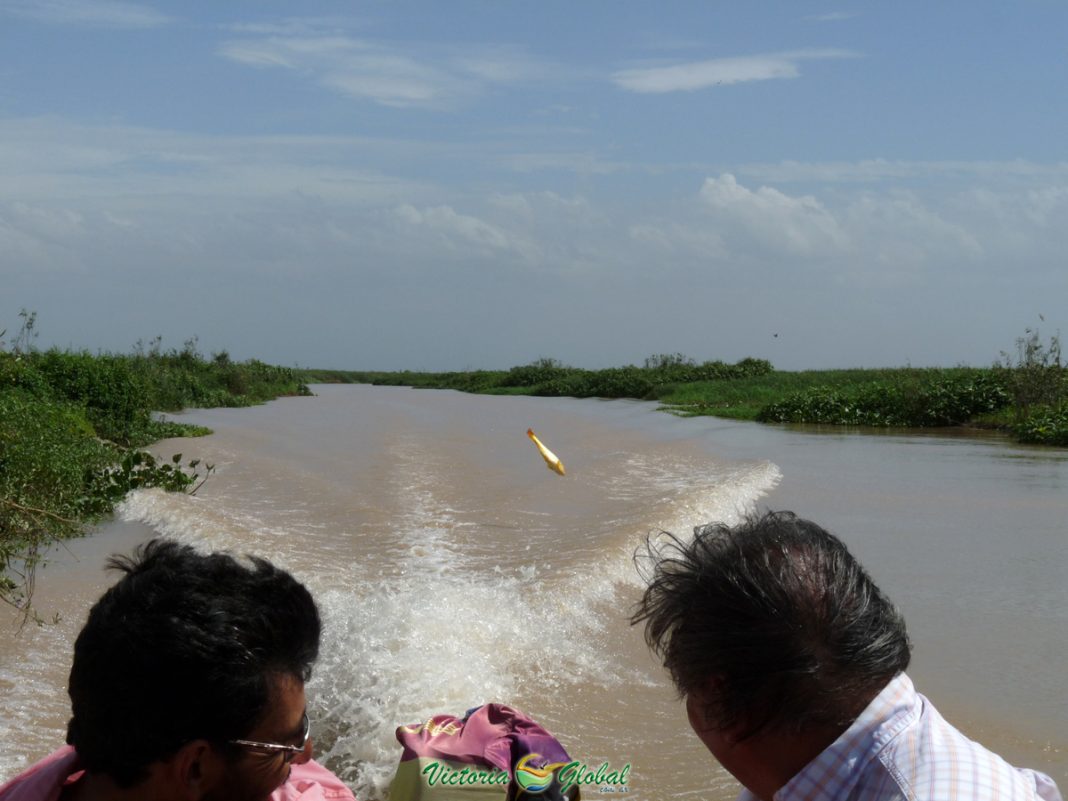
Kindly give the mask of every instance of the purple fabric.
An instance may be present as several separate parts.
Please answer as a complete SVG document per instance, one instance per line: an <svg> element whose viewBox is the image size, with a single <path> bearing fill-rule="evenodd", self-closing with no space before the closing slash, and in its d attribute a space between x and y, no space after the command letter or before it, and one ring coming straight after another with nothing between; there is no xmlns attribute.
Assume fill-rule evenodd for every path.
<svg viewBox="0 0 1068 801"><path fill-rule="evenodd" d="M483 766L492 766L508 773L511 778L509 797L515 794L513 767L525 756L535 753L541 757L530 761L531 767L542 767L551 763L568 763L572 759L554 736L519 710L500 704L487 704L470 711L464 719L449 715L435 715L424 723L398 727L396 735L403 748L401 762L422 757Z"/></svg>

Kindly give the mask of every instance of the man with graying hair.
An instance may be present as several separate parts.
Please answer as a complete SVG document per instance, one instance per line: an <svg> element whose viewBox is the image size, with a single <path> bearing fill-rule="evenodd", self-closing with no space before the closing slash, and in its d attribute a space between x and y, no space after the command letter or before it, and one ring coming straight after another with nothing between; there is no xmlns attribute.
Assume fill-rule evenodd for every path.
<svg viewBox="0 0 1068 801"><path fill-rule="evenodd" d="M948 724L925 697L917 693L905 672L911 655L904 619L839 539L814 524L785 511L746 518L739 526L714 525L696 528L692 542L672 537L666 545L648 545L649 584L631 623L644 623L647 642L663 661L685 701L691 727L715 758L744 786L739 801L862 801L986 801L1063 800L1054 782L1042 773L1013 767Z"/></svg>
<svg viewBox="0 0 1068 801"><path fill-rule="evenodd" d="M224 553L204 554L172 541L154 540L141 547L133 558L114 557L109 564L124 574L94 605L75 643L69 686L72 709L65 746L0 787L0 801L267 801L353 800L353 794L337 777L311 759L312 746L304 687L318 654L321 625L317 607L307 589L286 572L259 558L241 562Z"/></svg>

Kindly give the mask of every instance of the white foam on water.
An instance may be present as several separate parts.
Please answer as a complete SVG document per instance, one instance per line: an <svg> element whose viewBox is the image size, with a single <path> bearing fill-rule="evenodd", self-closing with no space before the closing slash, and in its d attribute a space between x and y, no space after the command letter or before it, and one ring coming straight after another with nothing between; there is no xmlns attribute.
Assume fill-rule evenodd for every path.
<svg viewBox="0 0 1068 801"><path fill-rule="evenodd" d="M782 477L779 467L770 461L710 467L706 464L699 467L690 461L654 462L639 456L627 460L628 469L613 477L611 484L618 497L634 497L647 482L661 495L655 498L656 512L644 519L627 521L632 534L622 541L614 557L598 565L597 572L613 584L640 585L641 580L633 564L634 553L643 539L668 531L686 541L691 538L694 527L716 522L734 525L756 506L759 500L777 486ZM584 591L590 600L604 600L604 584L596 582L584 585ZM702 486L695 486L695 476L701 476Z"/></svg>
<svg viewBox="0 0 1068 801"><path fill-rule="evenodd" d="M203 497L167 492L154 488L134 491L115 510L122 520L144 523L161 535L192 546L203 552L227 551L237 555L250 554L267 559L284 568L299 574L305 580L312 574L320 585L334 577L336 581L351 581L351 566L347 563L330 558L329 554L317 553L305 547L317 533L315 524L289 519L288 514L280 517L268 508L249 509L232 503L224 496Z"/></svg>
<svg viewBox="0 0 1068 801"><path fill-rule="evenodd" d="M360 798L383 798L400 752L394 735L398 725L414 723L441 712L458 713L487 701L509 702L518 695L548 697L561 686L589 683L620 686L649 681L640 671L605 656L614 652L610 631L603 610L608 605L619 615L618 585L639 583L632 561L634 542L605 552L583 582L562 581L548 554L543 562L478 574L467 571L464 556L449 545L450 517L434 512L431 526L423 515L441 507L428 482L422 484L414 471L405 502L422 543L403 555L400 574L342 591L329 591L320 597L326 621L322 656L313 683L316 713L333 731L324 760L355 788ZM778 468L768 462L736 468L711 488L693 493L675 517L662 521L644 521L635 528L652 523L652 529L685 527L714 520L734 522L780 479Z"/></svg>
<svg viewBox="0 0 1068 801"><path fill-rule="evenodd" d="M32 639L32 648L20 648L22 659L9 659L10 653L0 657L0 692L3 698L3 715L0 719L0 737L6 743L19 743L20 749L7 748L0 750L0 784L29 765L30 761L21 749L27 749L37 753L48 753L64 742L70 706L64 685L57 688L51 667L58 662L69 662L74 624L65 621L58 625L47 625L22 632L20 636ZM14 622L3 616L3 624L14 626Z"/></svg>
<svg viewBox="0 0 1068 801"><path fill-rule="evenodd" d="M387 470L393 536L361 557L338 560L328 551L294 551L293 524L310 531L322 528L313 522L262 517L270 510L246 499L244 509L229 497L193 498L150 490L133 493L121 507L123 517L145 522L161 533L205 550L252 551L296 572L317 597L324 618L323 648L308 692L320 759L351 785L362 799L383 799L400 754L395 728L444 712L459 714L486 701L513 703L516 697L550 699L561 687L648 685L649 675L618 657L618 629L641 589L633 555L645 537L666 529L687 537L694 526L713 521L735 522L781 479L778 467L768 462L722 465L665 455L632 455L605 468L592 487L646 515L606 529L612 536L560 564L558 552L518 544L489 567L484 553L476 558L465 552L464 538L471 535L470 511L456 497L444 497L440 475L450 467L414 441L395 440L382 470ZM352 554L360 554L360 542L351 541Z"/></svg>
<svg viewBox="0 0 1068 801"><path fill-rule="evenodd" d="M725 470L719 480L707 488L690 492L689 497L682 499L663 528L678 535L691 534L694 527L710 523L736 524L755 507L759 499L776 487L781 480L782 474L778 466L768 460L752 464L734 465Z"/></svg>
<svg viewBox="0 0 1068 801"><path fill-rule="evenodd" d="M177 493L170 493L157 489L133 491L116 509L123 520L144 522L162 535L177 539L201 550L233 550L238 552L247 548L250 541L255 541L258 554L268 556L278 548L272 548L272 541L284 542L292 536L290 530L277 525L269 525L253 513L226 505L225 499L214 498L209 501Z"/></svg>

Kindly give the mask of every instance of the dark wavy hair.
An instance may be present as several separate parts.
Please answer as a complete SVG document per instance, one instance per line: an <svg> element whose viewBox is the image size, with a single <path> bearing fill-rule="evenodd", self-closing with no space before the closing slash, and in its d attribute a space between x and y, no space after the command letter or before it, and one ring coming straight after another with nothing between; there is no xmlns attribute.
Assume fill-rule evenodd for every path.
<svg viewBox="0 0 1068 801"><path fill-rule="evenodd" d="M126 574L97 601L76 641L69 685L73 716L68 724L67 742L74 746L87 771L108 774L120 787L132 787L147 777L150 763L167 758L189 741L203 738L220 745L247 736L266 712L278 675L291 675L307 681L318 653L321 625L318 610L308 590L290 575L262 559L250 558L247 565L223 553L204 555L185 545L158 539L141 546L131 558L113 557L108 565Z"/></svg>
<svg viewBox="0 0 1068 801"><path fill-rule="evenodd" d="M720 524L696 528L690 543L668 534L668 542L648 542L635 558L649 585L630 622L645 624L646 642L662 660L682 697L700 690L708 701L704 713L715 729L737 729L746 737L767 729L800 731L813 724L848 725L879 690L910 663L910 645L903 618L841 541L815 524L786 511L750 516L735 528Z"/></svg>

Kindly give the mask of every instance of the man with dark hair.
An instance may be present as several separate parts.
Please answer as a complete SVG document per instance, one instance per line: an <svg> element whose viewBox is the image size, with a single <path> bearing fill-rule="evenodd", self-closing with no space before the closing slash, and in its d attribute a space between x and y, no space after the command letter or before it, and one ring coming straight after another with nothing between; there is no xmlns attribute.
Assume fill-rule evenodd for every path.
<svg viewBox="0 0 1068 801"><path fill-rule="evenodd" d="M272 798L353 799L353 795L334 775L312 761L304 687L318 654L321 625L318 610L308 590L287 573L261 559L251 558L246 565L225 554L200 555L192 547L155 539L140 548L134 558L113 558L108 564L126 574L93 607L75 645L69 687L73 713L66 736L69 744L0 788L2 801L113 799L152 799L156 801L254 801Z"/></svg>
<svg viewBox="0 0 1068 801"><path fill-rule="evenodd" d="M714 525L697 528L690 543L674 538L664 547L649 545L650 581L631 623L644 623L647 643L662 659L685 703L692 728L712 754L745 788L740 799L774 801L855 799L864 801L981 799L1062 801L1056 785L1044 774L1016 768L967 738L944 720L904 673L911 655L904 619L839 540L815 524L784 512L750 517L737 526Z"/></svg>

